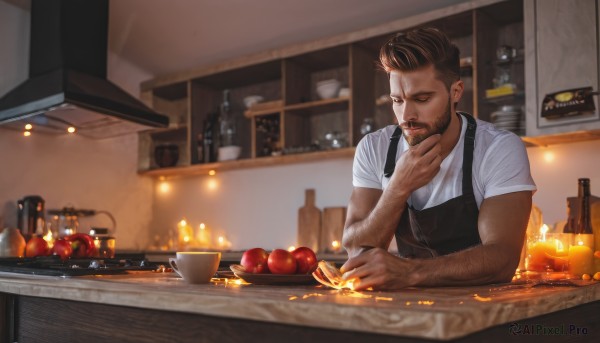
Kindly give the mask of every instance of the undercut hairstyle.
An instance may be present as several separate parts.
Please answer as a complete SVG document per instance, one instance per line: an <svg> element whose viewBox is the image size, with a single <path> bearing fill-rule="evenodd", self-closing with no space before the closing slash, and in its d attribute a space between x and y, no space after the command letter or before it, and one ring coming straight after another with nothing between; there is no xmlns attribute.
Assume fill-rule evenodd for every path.
<svg viewBox="0 0 600 343"><path fill-rule="evenodd" d="M413 71L426 66L433 65L436 73L436 78L444 83L449 91L453 82L460 80L460 52L457 46L450 42L449 38L442 32L435 28L419 28L403 33L397 34L386 42L380 49L380 60L381 66L388 74L393 71L398 71L402 72Z"/></svg>

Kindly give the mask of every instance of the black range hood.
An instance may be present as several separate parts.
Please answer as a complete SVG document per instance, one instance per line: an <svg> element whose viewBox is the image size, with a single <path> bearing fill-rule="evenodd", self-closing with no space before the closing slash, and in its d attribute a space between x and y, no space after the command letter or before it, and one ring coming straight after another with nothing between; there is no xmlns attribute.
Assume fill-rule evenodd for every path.
<svg viewBox="0 0 600 343"><path fill-rule="evenodd" d="M59 133L66 133L67 127L72 126L83 136L94 138L106 138L151 128L168 127L168 117L159 114L106 79L107 61L108 29L108 0L32 0L31 9L31 18L29 76L27 80L0 98L0 125L20 130L24 130L26 124L32 124L32 132Z"/></svg>

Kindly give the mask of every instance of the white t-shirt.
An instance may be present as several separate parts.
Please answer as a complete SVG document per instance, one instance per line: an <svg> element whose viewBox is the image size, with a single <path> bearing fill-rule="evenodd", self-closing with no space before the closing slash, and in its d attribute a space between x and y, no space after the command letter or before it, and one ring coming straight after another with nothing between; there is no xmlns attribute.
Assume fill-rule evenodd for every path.
<svg viewBox="0 0 600 343"><path fill-rule="evenodd" d="M497 129L490 123L476 119L477 125L473 158L473 173L472 178L473 190L478 207L485 198L518 191L536 191L536 186L531 176L529 162L525 147L520 138L511 132ZM440 170L431 182L412 193L408 200L409 204L418 210L437 206L451 199L462 195L462 168L464 145L467 119L462 115L462 126L460 139L451 152L442 162ZM397 126L391 125L365 136L359 143L355 154L353 168L353 186L380 189L385 189L389 181L384 175L384 167L391 136ZM403 136L399 142L396 161L400 158L401 154L409 149L409 145Z"/></svg>

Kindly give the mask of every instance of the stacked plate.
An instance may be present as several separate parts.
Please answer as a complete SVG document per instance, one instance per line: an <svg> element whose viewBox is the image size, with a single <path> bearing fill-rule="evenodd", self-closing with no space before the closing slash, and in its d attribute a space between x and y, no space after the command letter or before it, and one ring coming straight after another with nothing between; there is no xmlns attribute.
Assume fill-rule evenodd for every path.
<svg viewBox="0 0 600 343"><path fill-rule="evenodd" d="M501 106L499 110L492 112L491 116L491 120L494 125L499 129L507 130L519 134L521 130L521 109L517 106L513 106L507 105L505 106Z"/></svg>

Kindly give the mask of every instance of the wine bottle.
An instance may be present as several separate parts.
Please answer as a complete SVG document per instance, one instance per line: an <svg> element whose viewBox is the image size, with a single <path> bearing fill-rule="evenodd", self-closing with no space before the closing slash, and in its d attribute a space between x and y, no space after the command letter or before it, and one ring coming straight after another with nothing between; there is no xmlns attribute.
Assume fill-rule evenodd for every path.
<svg viewBox="0 0 600 343"><path fill-rule="evenodd" d="M591 222L590 201L590 178L580 178L578 181L578 200L579 210L575 233L578 234L593 234Z"/></svg>
<svg viewBox="0 0 600 343"><path fill-rule="evenodd" d="M590 200L590 180L587 178L580 178L578 181L578 198L579 210L576 223L574 239L569 249L569 273L576 277L582 277L583 273L592 275L594 272L594 259L593 255L594 249L594 237L591 225Z"/></svg>

